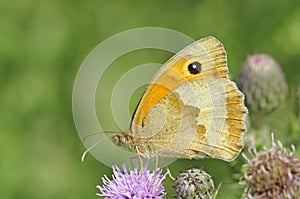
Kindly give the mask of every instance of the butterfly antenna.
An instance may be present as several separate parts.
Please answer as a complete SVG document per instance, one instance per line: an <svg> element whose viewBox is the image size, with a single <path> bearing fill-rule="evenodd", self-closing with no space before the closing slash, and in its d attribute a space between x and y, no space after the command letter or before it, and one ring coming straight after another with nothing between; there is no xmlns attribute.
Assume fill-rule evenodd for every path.
<svg viewBox="0 0 300 199"><path fill-rule="evenodd" d="M83 144L88 138L95 136L95 135L104 134L113 134L116 132L110 131L106 131L104 132L99 132L93 133L84 137L82 140Z"/></svg>
<svg viewBox="0 0 300 199"><path fill-rule="evenodd" d="M95 143L85 150L81 157L81 161L84 162L85 157L88 152L103 140L101 139L99 140Z"/></svg>
<svg viewBox="0 0 300 199"><path fill-rule="evenodd" d="M95 143L91 146L85 150L81 157L81 161L83 162L87 153L98 144L107 136L102 136L104 137L100 139ZM85 143L86 142L88 138L101 134L105 135L104 134L104 132L96 132L98 133L93 133L84 137L82 140L82 143ZM105 131L105 133L113 134L115 132L111 131Z"/></svg>
<svg viewBox="0 0 300 199"><path fill-rule="evenodd" d="M98 133L93 133L84 137L82 140L82 143L84 143L87 139L91 137L102 133L103 132L96 132Z"/></svg>

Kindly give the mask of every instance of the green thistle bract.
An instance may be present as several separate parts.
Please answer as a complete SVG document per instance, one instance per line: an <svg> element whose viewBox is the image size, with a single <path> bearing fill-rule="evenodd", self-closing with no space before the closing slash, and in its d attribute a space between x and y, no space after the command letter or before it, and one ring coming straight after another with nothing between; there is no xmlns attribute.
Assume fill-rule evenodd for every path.
<svg viewBox="0 0 300 199"><path fill-rule="evenodd" d="M174 198L183 199L187 199L185 198L194 199L211 199L214 191L214 184L211 176L204 171L203 169L196 169L192 168L190 169L183 171L185 172L180 173L175 182L174 188L176 193L176 197Z"/></svg>
<svg viewBox="0 0 300 199"><path fill-rule="evenodd" d="M245 95L246 103L247 107L252 113L257 112L269 113L275 109L285 100L287 93L287 86L284 75L279 65L270 55L264 54L254 54L249 56L248 56L242 65L239 75L237 85Z"/></svg>

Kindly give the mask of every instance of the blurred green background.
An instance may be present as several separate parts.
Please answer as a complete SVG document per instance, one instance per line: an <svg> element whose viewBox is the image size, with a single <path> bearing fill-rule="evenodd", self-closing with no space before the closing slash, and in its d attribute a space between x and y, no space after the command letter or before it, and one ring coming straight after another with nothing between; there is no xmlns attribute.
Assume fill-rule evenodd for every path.
<svg viewBox="0 0 300 199"><path fill-rule="evenodd" d="M182 1L139 1L135 0L113 1L69 1L61 0L45 1L29 0L23 1L0 1L0 106L1 112L0 117L0 198L96 198L96 185L101 183L101 177L105 174L110 175L111 169L103 165L91 156L87 156L86 161L82 163L79 158L85 149L78 136L72 119L72 89L77 71L87 54L99 43L112 35L129 29L148 26L170 28L188 35L195 39L210 35L214 35L221 40L227 50L229 66L232 78L236 79L240 65L247 55L253 52L263 52L271 54L281 65L288 83L292 86L300 83L300 4L298 0L288 1L277 0L219 1L215 0L205 1L198 0ZM213 177L218 185L222 180L223 184L218 198L240 198L242 189L233 179L232 174L240 170L232 171L232 165L218 160L200 160L186 161L180 160L169 166L175 176L182 170L191 166L204 167ZM172 55L163 51L148 50L136 52L125 57L127 68L134 67L136 63L159 62L163 63ZM171 180L166 180L166 185L171 197ZM107 129L114 123L107 120ZM99 110L106 106L99 104ZM111 130L119 131L112 125ZM133 103L139 99L137 94ZM111 71L111 78L116 79Z"/></svg>

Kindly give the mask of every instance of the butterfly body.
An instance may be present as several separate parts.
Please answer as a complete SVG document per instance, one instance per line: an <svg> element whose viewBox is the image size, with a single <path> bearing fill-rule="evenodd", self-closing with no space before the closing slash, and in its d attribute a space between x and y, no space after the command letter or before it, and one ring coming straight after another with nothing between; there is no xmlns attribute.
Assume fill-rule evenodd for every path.
<svg viewBox="0 0 300 199"><path fill-rule="evenodd" d="M163 156L167 157L188 158L188 159L209 157L222 159L228 161L233 160L239 153L243 146L242 138L246 128L244 123L247 110L244 104L244 96L237 88L234 82L229 79L225 51L221 43L213 37L208 37L195 42L178 53L161 67L146 90L135 112L130 128L125 132L114 136L115 143L120 146L126 147L146 157Z"/></svg>

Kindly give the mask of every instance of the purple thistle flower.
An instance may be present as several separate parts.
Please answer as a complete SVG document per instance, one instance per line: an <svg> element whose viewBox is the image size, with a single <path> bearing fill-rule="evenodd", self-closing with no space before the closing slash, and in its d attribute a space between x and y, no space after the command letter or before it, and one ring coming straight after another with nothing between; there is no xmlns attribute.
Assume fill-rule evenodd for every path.
<svg viewBox="0 0 300 199"><path fill-rule="evenodd" d="M100 185L95 186L101 191L95 195L102 196L108 199L128 199L135 198L133 199L152 198L157 198L157 199L166 197L166 195L162 182L165 179L166 175L162 175L162 169L159 168L154 171L149 171L148 166L149 162L147 162L139 172L136 168L133 170L127 171L125 163L122 167L124 171L122 171L116 166L112 166L113 171L112 180L111 180L105 175L102 179L104 185L100 186Z"/></svg>
<svg viewBox="0 0 300 199"><path fill-rule="evenodd" d="M252 158L250 159L243 154L248 163L246 166L247 170L244 174L244 180L248 185L251 189L251 193L248 196L248 198L263 199L268 198L272 199L291 198L299 198L300 190L300 160L295 157L295 149L292 145L292 152L288 152L278 140L278 144L274 143L274 138L272 133L272 149L263 148L263 150L258 153L254 147L253 148Z"/></svg>

